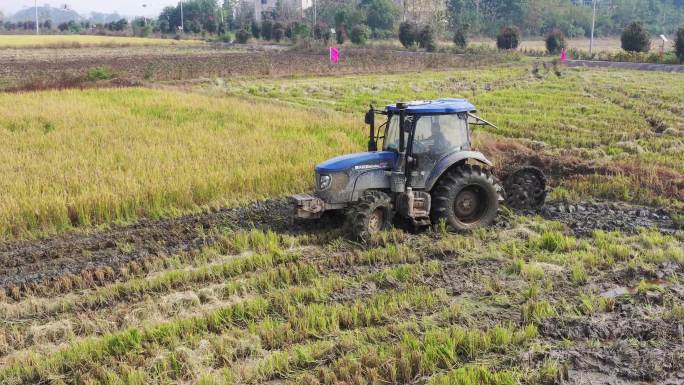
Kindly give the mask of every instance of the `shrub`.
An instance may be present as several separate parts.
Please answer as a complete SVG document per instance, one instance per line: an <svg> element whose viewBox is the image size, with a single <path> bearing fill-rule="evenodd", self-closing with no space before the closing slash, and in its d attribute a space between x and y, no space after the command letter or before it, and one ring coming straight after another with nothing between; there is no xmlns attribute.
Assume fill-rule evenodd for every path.
<svg viewBox="0 0 684 385"><path fill-rule="evenodd" d="M566 42L564 34L559 29L555 29L550 32L547 36L545 41L547 50L549 53L554 54L560 53L562 49L566 48Z"/></svg>
<svg viewBox="0 0 684 385"><path fill-rule="evenodd" d="M97 67L89 69L86 74L86 80L88 81L109 80L114 78L114 75L110 67L103 66Z"/></svg>
<svg viewBox="0 0 684 385"><path fill-rule="evenodd" d="M313 31L313 35L315 40L323 40L326 42L330 40L331 36L330 28L329 28L327 24L323 23L318 23L314 26Z"/></svg>
<svg viewBox="0 0 684 385"><path fill-rule="evenodd" d="M225 43L229 43L233 40L231 34L229 33L222 33L218 38L219 41Z"/></svg>
<svg viewBox="0 0 684 385"><path fill-rule="evenodd" d="M453 38L453 41L456 47L463 49L467 48L467 33L464 28L460 28L455 31Z"/></svg>
<svg viewBox="0 0 684 385"><path fill-rule="evenodd" d="M399 29L399 39L401 43L404 47L408 48L414 45L417 41L418 29L417 25L413 22L405 21L400 24Z"/></svg>
<svg viewBox="0 0 684 385"><path fill-rule="evenodd" d="M421 28L418 34L418 42L420 47L425 49L430 52L435 51L436 49L435 33L433 28L429 25L425 25L425 26Z"/></svg>
<svg viewBox="0 0 684 385"><path fill-rule="evenodd" d="M360 24L353 27L351 31L350 38L351 42L355 44L361 45L365 44L368 39L370 32L368 27L362 24Z"/></svg>
<svg viewBox="0 0 684 385"><path fill-rule="evenodd" d="M301 38L306 38L310 36L310 31L307 25L296 21L289 23L285 31L286 36L293 41L297 41Z"/></svg>
<svg viewBox="0 0 684 385"><path fill-rule="evenodd" d="M272 37L276 42L280 42L284 36L285 34L285 28L282 23L278 22L277 22L273 24Z"/></svg>
<svg viewBox="0 0 684 385"><path fill-rule="evenodd" d="M346 34L347 34L345 25L340 25L336 30L336 40L338 44L342 44L345 42L346 38Z"/></svg>
<svg viewBox="0 0 684 385"><path fill-rule="evenodd" d="M264 40L271 40L273 36L273 23L269 20L263 20L261 24L261 35Z"/></svg>
<svg viewBox="0 0 684 385"><path fill-rule="evenodd" d="M242 28L236 32L236 41L241 44L245 44L249 40L250 34L246 29Z"/></svg>
<svg viewBox="0 0 684 385"><path fill-rule="evenodd" d="M251 32L252 36L256 39L260 38L261 32L261 28L259 24L255 21L252 21L251 26Z"/></svg>
<svg viewBox="0 0 684 385"><path fill-rule="evenodd" d="M517 27L513 26L508 26L502 28L500 32L497 36L497 47L500 49L515 49L518 47L520 40L520 31Z"/></svg>
<svg viewBox="0 0 684 385"><path fill-rule="evenodd" d="M625 28L621 36L621 45L623 50L630 52L648 52L650 49L650 35L641 22L633 22Z"/></svg>
<svg viewBox="0 0 684 385"><path fill-rule="evenodd" d="M684 27L680 27L677 32L676 34L675 41L674 43L676 56L679 58L680 62L684 62Z"/></svg>

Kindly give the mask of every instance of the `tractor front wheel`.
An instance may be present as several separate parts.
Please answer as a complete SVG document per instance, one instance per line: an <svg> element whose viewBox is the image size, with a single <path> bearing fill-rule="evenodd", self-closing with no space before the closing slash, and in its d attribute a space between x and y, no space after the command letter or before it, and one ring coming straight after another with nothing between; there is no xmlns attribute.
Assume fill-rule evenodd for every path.
<svg viewBox="0 0 684 385"><path fill-rule="evenodd" d="M349 208L347 214L347 223L349 232L352 238L362 241L368 241L372 234L391 228L392 224L392 213L391 200L390 196L383 192L379 191L367 191L362 195L360 199Z"/></svg>
<svg viewBox="0 0 684 385"><path fill-rule="evenodd" d="M470 230L490 225L494 220L497 214L500 187L497 183L495 177L488 171L478 166L465 165L449 171L441 178L431 193L432 197L431 222L435 225L444 220L451 229L459 231Z"/></svg>

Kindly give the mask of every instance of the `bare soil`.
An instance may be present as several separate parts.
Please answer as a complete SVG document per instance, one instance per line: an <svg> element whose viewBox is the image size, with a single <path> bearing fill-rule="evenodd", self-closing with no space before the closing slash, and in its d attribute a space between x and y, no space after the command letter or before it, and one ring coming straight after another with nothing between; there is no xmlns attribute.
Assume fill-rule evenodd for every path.
<svg viewBox="0 0 684 385"><path fill-rule="evenodd" d="M328 59L328 52L323 48L303 50L243 49L227 48L221 44L189 47L176 46L166 47L142 47L44 50L4 50L0 56L0 88L8 91L101 86L127 86L153 81L175 81L191 79L244 76L249 77L268 77L360 74L365 73L386 73L455 68L491 64L502 60L498 55L478 56L469 56L435 53L422 53L388 50L352 48L343 48L339 64L331 64ZM87 70L98 67L109 67L115 76L114 81L95 83L83 80Z"/></svg>

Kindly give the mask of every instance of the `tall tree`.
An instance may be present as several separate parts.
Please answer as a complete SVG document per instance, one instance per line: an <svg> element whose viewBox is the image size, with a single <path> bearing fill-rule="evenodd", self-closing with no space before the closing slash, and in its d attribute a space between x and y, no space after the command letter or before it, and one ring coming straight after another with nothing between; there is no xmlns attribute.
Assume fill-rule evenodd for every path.
<svg viewBox="0 0 684 385"><path fill-rule="evenodd" d="M457 29L459 26L463 25L464 21L464 15L466 8L466 0L446 0L446 14L449 25L453 30Z"/></svg>
<svg viewBox="0 0 684 385"><path fill-rule="evenodd" d="M197 33L204 32L217 33L219 25L219 10L217 0L188 0L183 2L183 21L186 32ZM160 27L163 25L167 28L167 33L176 31L181 25L181 15L180 6L165 7L158 19Z"/></svg>
<svg viewBox="0 0 684 385"><path fill-rule="evenodd" d="M360 5L366 11L366 23L371 29L376 36L382 31L392 31L396 20L399 14L399 10L392 0L362 0Z"/></svg>

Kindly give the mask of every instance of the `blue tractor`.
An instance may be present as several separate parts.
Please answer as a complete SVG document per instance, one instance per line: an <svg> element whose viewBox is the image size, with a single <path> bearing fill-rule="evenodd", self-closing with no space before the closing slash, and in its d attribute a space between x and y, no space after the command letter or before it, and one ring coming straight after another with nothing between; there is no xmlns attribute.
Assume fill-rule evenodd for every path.
<svg viewBox="0 0 684 385"><path fill-rule="evenodd" d="M443 222L455 231L469 230L490 225L496 218L500 201L505 201L514 208L535 209L543 205L546 195L546 178L538 168L524 167L510 174L505 183L507 194L492 172L493 164L481 153L471 149L471 126L492 124L475 115L476 107L464 99L445 98L435 100L390 104L383 110L369 109L364 119L370 128L368 152L345 155L328 160L315 166L315 193L293 195L296 218L320 218L325 211L344 210L349 231L354 238L364 240L376 232L390 228L397 217L407 220L415 226L433 225ZM375 123L379 114L385 121L377 127Z"/></svg>

